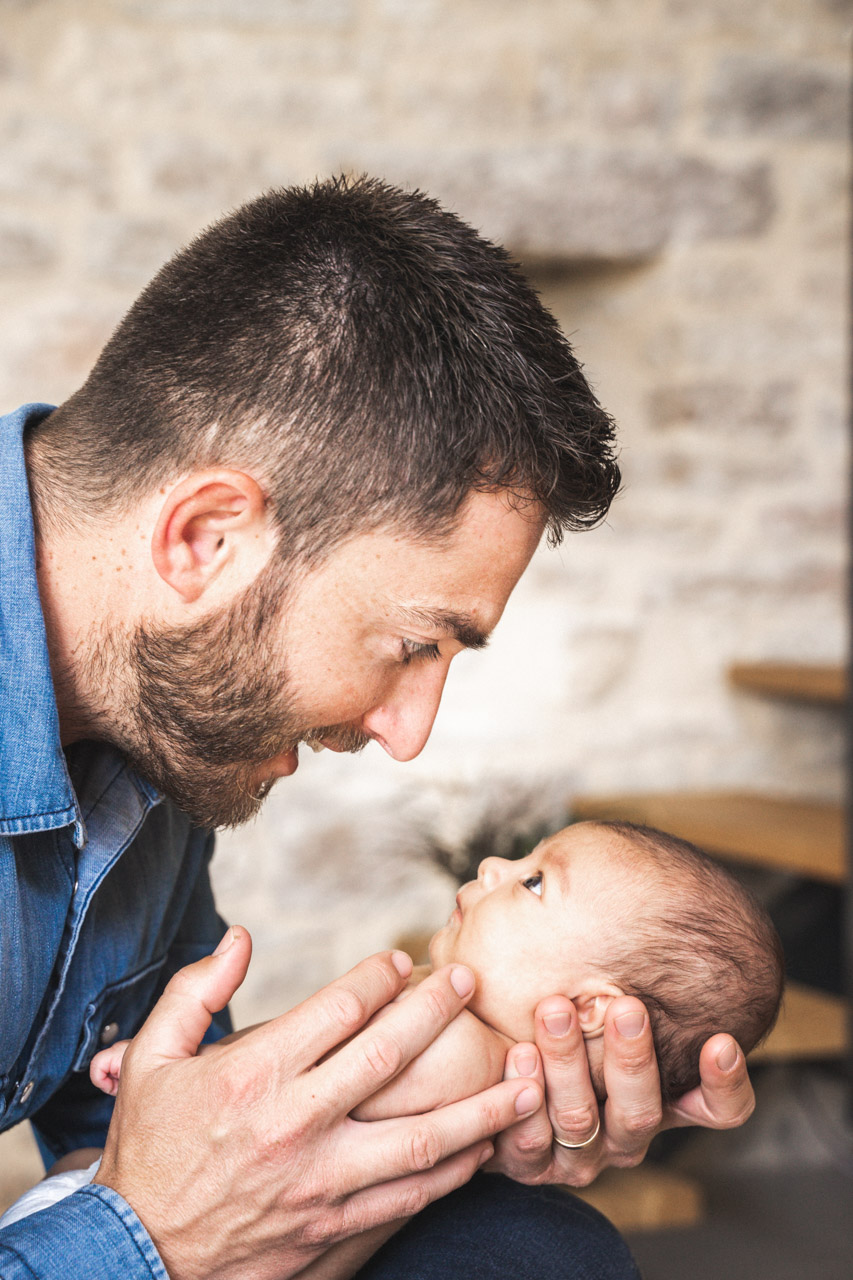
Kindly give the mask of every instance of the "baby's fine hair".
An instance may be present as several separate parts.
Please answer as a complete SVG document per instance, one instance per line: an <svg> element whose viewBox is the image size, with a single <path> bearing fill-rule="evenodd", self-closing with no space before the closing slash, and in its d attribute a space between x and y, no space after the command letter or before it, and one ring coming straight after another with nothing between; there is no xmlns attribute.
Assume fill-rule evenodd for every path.
<svg viewBox="0 0 853 1280"><path fill-rule="evenodd" d="M671 1101L699 1084L699 1055L704 1042L717 1031L732 1034L746 1054L767 1036L778 1016L784 985L784 962L781 941L767 913L751 893L711 857L687 841L655 829L624 822L602 822L595 825L622 838L640 855L639 862L655 873L660 896L651 911L638 894L637 915L623 944L609 951L601 963L621 990L640 999L648 1010L660 1068L663 1101Z"/></svg>

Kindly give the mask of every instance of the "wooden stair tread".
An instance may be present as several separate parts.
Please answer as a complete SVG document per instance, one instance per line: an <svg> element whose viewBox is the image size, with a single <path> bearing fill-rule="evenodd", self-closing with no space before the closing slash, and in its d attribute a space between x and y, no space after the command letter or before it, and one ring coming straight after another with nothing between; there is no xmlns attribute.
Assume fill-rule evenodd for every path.
<svg viewBox="0 0 853 1280"><path fill-rule="evenodd" d="M718 791L710 792L667 792L575 797L569 806L576 819L623 820L654 826L691 841L707 851L729 859L779 869L833 883L844 883L846 872L844 809L839 804L767 796L746 792Z"/></svg>
<svg viewBox="0 0 853 1280"><path fill-rule="evenodd" d="M634 1169L607 1169L587 1188L574 1190L574 1194L601 1211L621 1231L655 1230L696 1225L702 1218L704 1207L703 1193L699 1185L690 1178L653 1165L644 1164Z"/></svg>
<svg viewBox="0 0 853 1280"><path fill-rule="evenodd" d="M849 1028L847 1003L843 997L833 995L795 983L788 983L779 1020L765 1043L750 1054L750 1061L762 1061L840 1057L846 1053L849 1045Z"/></svg>
<svg viewBox="0 0 853 1280"><path fill-rule="evenodd" d="M729 682L739 688L758 693L771 695L789 700L805 701L842 706L847 699L849 686L847 670L843 665L772 662L753 663L737 663L730 666L728 672Z"/></svg>

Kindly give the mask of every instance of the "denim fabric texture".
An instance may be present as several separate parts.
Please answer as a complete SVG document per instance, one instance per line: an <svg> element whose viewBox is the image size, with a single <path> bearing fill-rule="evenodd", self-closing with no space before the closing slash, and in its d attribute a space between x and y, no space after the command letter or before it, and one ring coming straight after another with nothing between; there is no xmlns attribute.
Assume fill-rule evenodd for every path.
<svg viewBox="0 0 853 1280"><path fill-rule="evenodd" d="M467 1185L429 1206L393 1237L356 1275L355 1280L642 1280L626 1244L607 1218L578 1198L558 1187L525 1187L497 1174L477 1174Z"/></svg>
<svg viewBox="0 0 853 1280"><path fill-rule="evenodd" d="M103 1145L113 1104L88 1081L89 1062L104 1041L134 1035L173 972L212 951L226 927L215 911L208 872L213 840L128 767L121 754L102 744L79 742L63 753L35 566L35 543L23 448L24 430L50 411L50 406L32 405L0 419L0 983L0 1130L31 1120L46 1164L75 1147ZM158 1253L133 1211L117 1193L94 1185L0 1233L0 1275L3 1279L88 1280L98 1276L165 1277ZM227 1013L219 1014L206 1039L217 1039L231 1028Z"/></svg>

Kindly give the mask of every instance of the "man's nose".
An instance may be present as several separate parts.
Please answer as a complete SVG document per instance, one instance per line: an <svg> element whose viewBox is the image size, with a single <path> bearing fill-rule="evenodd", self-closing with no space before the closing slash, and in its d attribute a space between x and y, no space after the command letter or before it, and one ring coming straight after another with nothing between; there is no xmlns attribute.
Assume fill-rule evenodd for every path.
<svg viewBox="0 0 853 1280"><path fill-rule="evenodd" d="M424 666L399 681L390 695L366 713L362 718L361 727L375 739L397 761L408 761L416 757L426 744L439 707L448 668L446 663L435 662Z"/></svg>
<svg viewBox="0 0 853 1280"><path fill-rule="evenodd" d="M478 880L484 889L489 891L496 887L503 879L512 865L511 860L493 856L485 858L478 866Z"/></svg>

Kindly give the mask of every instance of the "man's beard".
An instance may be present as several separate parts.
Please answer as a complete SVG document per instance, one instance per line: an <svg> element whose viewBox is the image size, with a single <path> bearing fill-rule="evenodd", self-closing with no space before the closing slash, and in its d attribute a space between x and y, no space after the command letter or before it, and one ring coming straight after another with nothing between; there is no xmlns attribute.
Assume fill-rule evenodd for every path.
<svg viewBox="0 0 853 1280"><path fill-rule="evenodd" d="M118 709L119 733L113 738L136 770L167 795L198 825L209 827L236 826L254 817L276 779L259 780L260 768L273 757L295 748L300 741L317 745L322 738L344 751L359 751L370 738L351 725L313 726L304 724L282 666L280 617L285 593L281 566L270 566L234 605L189 626L155 629L141 625L122 642L113 635L106 647L119 659L129 704Z"/></svg>

